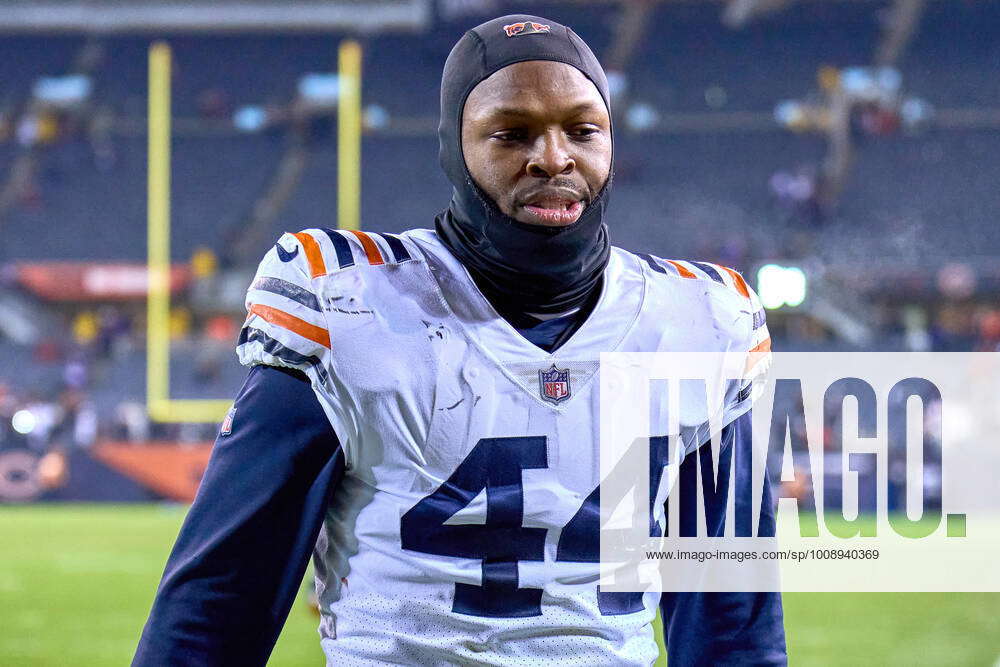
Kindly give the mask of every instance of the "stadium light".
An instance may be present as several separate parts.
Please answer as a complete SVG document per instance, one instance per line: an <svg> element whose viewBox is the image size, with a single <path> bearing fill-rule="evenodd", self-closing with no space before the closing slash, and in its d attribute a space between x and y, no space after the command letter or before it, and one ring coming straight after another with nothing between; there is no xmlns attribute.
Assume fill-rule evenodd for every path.
<svg viewBox="0 0 1000 667"><path fill-rule="evenodd" d="M805 273L799 267L786 267L775 264L768 264L761 267L757 273L758 294L764 307L768 309L776 309L785 306L795 307L800 305L804 302L807 292L807 279Z"/></svg>
<svg viewBox="0 0 1000 667"><path fill-rule="evenodd" d="M18 433L22 435L28 435L33 431L37 425L37 418L29 409L22 409L15 412L11 419L12 428Z"/></svg>

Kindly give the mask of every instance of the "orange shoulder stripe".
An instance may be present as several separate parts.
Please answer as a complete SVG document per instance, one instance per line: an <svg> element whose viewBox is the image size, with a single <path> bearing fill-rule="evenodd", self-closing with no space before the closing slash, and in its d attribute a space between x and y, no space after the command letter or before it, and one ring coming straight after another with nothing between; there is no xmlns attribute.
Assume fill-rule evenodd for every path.
<svg viewBox="0 0 1000 667"><path fill-rule="evenodd" d="M310 268L311 277L315 278L326 274L327 272L321 249L317 241L311 235L306 232L299 232L292 235L301 243Z"/></svg>
<svg viewBox="0 0 1000 667"><path fill-rule="evenodd" d="M749 351L744 369L744 373L749 374L757 365L761 361L768 356L771 351L771 338L770 336Z"/></svg>
<svg viewBox="0 0 1000 667"><path fill-rule="evenodd" d="M665 260L670 264L675 267L679 274L681 276L685 278L698 278L695 274L678 262L671 260Z"/></svg>
<svg viewBox="0 0 1000 667"><path fill-rule="evenodd" d="M329 333L326 329L312 324L276 308L261 304L252 304L250 312L273 324L319 344L327 348L331 348Z"/></svg>
<svg viewBox="0 0 1000 667"><path fill-rule="evenodd" d="M771 351L771 338L769 337L762 341L756 346L749 351L751 354L756 353L766 353Z"/></svg>
<svg viewBox="0 0 1000 667"><path fill-rule="evenodd" d="M368 234L362 231L356 230L350 230L359 240L365 252L370 265L380 265L384 264L384 260L378 247Z"/></svg>
<svg viewBox="0 0 1000 667"><path fill-rule="evenodd" d="M740 274L734 270L723 265L722 268L732 277L737 290L743 297L749 298L750 296L746 283Z"/></svg>

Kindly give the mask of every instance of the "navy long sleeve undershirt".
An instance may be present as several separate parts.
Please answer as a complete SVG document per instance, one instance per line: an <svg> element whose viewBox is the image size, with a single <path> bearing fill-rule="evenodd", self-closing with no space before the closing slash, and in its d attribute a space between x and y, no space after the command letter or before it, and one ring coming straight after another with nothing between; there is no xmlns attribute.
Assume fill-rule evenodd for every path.
<svg viewBox="0 0 1000 667"><path fill-rule="evenodd" d="M231 435L219 435L199 491L171 554L132 665L140 667L242 665L265 665L284 623L304 573L331 493L344 473L344 458L337 439L304 374L260 365L252 369L236 401ZM776 594L736 593L665 593L661 605L670 662L676 665L783 665L785 648L780 596ZM750 473L738 463L747 460L749 418L745 416L730 426L738 465L734 479ZM720 521L719 508L705 508L709 522ZM694 465L692 456L682 465Z"/></svg>
<svg viewBox="0 0 1000 667"><path fill-rule="evenodd" d="M252 369L236 401L231 434L218 437L196 498L188 514L172 552L132 664L143 667L176 666L265 665L300 586L330 495L344 472L344 459L339 443L304 374L259 365Z"/></svg>
<svg viewBox="0 0 1000 667"><path fill-rule="evenodd" d="M781 595L777 593L682 592L662 594L660 605L669 664L687 667L712 667L720 665L767 666L787 664ZM719 456L719 502L705 501L705 520L711 535L723 535L726 517L727 480L736 485L736 504L749 501L745 490L751 488L752 464L751 416L748 412L724 428L720 438L722 443L730 442L734 450L730 457ZM687 456L681 464L680 479L681 504L694 507L694 503L685 503L685 498L696 494L697 476L696 457L705 453L704 447ZM774 535L775 520L769 483L765 480L759 527L759 535ZM695 534L695 525L684 525L697 520L695 514L682 512L679 519L681 534ZM742 508L736 507L738 516Z"/></svg>

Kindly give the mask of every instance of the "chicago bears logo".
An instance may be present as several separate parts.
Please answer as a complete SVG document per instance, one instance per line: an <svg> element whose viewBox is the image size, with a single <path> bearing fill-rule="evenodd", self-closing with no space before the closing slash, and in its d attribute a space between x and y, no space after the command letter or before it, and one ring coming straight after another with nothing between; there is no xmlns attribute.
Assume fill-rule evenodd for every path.
<svg viewBox="0 0 1000 667"><path fill-rule="evenodd" d="M554 404L557 404L569 398L571 394L570 379L570 373L569 369L558 369L554 364L547 370L539 370L540 392L542 398Z"/></svg>
<svg viewBox="0 0 1000 667"><path fill-rule="evenodd" d="M531 34L550 33L550 27L549 25L528 21L530 22L523 22L506 25L503 28L507 37L511 37Z"/></svg>

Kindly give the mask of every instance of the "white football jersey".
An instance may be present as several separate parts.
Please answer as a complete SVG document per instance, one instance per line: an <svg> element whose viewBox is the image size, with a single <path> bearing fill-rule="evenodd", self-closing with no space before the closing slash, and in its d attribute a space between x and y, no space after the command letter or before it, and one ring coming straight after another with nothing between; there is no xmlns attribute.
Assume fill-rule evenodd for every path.
<svg viewBox="0 0 1000 667"><path fill-rule="evenodd" d="M599 300L584 324L553 354L534 346L493 310L463 267L430 230L417 230L398 235L313 229L283 236L264 259L247 296L248 317L238 351L241 363L294 367L306 373L343 447L348 469L330 504L315 552L321 642L329 664L512 665L523 664L650 665L659 654L651 630L659 595L598 592L598 363L602 351L736 351L762 357L771 347L759 302L737 272L711 264L665 260L612 248ZM745 388L727 397L727 420L747 410L750 401Z"/></svg>

